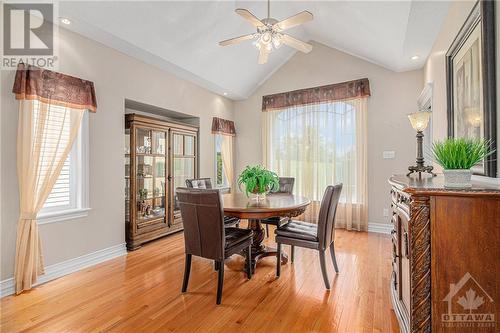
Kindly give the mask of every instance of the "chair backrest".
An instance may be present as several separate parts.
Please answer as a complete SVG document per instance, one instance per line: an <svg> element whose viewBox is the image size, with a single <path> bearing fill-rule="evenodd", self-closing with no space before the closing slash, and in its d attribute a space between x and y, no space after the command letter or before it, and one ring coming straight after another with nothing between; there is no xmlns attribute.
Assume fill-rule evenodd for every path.
<svg viewBox="0 0 500 333"><path fill-rule="evenodd" d="M185 250L186 254L190 254L214 260L221 260L224 258L225 238L223 215L223 206L221 196L219 190L213 189L203 189L177 188L176 193L184 227Z"/></svg>
<svg viewBox="0 0 500 333"><path fill-rule="evenodd" d="M331 185L327 186L321 204L318 219L318 230L319 246L321 250L324 250L331 245L334 240L335 232L335 217L340 196L342 189L342 184L338 184L333 186Z"/></svg>
<svg viewBox="0 0 500 333"><path fill-rule="evenodd" d="M211 180L210 178L196 178L194 179L186 179L186 187L190 188L207 189L212 189L212 185Z"/></svg>
<svg viewBox="0 0 500 333"><path fill-rule="evenodd" d="M291 177L280 177L279 180L279 188L276 188L271 191L273 193L287 193L292 194L295 180L295 178Z"/></svg>

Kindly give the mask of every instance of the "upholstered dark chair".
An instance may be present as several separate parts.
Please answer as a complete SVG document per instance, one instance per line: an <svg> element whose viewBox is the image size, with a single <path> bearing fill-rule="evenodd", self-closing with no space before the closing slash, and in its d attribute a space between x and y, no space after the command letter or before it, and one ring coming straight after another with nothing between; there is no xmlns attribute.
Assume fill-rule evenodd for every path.
<svg viewBox="0 0 500 333"><path fill-rule="evenodd" d="M295 178L291 177L279 177L279 187L272 190L271 193L292 194L295 180ZM266 234L269 238L269 225L273 225L279 227L286 222L289 218L277 217L272 217L261 220L261 223L265 224L266 228Z"/></svg>
<svg viewBox="0 0 500 333"><path fill-rule="evenodd" d="M334 186L328 186L325 191L321 204L318 219L318 225L300 221L293 220L284 225L276 230L277 254L277 276L280 277L281 265L280 259L281 257L281 245L286 244L291 245L291 261L293 264L294 258L294 246L309 248L319 251L319 256L322 273L326 289L330 289L325 260L325 254L328 247L331 254L333 266L337 274L339 271L334 250L335 218L336 212L342 188L342 183Z"/></svg>
<svg viewBox="0 0 500 333"><path fill-rule="evenodd" d="M176 192L184 227L185 251L185 270L182 288L182 292L186 292L190 275L191 261L193 255L214 260L216 269L218 272L218 282L216 303L221 304L224 273L224 260L230 256L237 253L246 252L246 272L249 280L252 274L251 269L251 255L252 231L248 229L242 229L231 227L225 227L223 220L223 206L219 190L207 190L183 188L177 188Z"/></svg>
<svg viewBox="0 0 500 333"><path fill-rule="evenodd" d="M212 185L211 180L210 178L196 178L194 179L186 179L186 185L188 188L207 189L212 189ZM224 225L227 227L235 227L233 226L239 227L240 219L236 217L224 216Z"/></svg>

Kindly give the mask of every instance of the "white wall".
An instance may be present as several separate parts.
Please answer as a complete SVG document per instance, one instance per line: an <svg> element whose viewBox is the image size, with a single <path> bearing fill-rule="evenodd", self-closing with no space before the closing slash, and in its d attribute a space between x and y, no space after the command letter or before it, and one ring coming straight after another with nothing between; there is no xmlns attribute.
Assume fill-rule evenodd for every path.
<svg viewBox="0 0 500 333"><path fill-rule="evenodd" d="M97 114L90 114L90 214L85 218L42 225L40 229L46 265L50 265L125 242L124 211L124 171L123 166L124 136L124 98L200 117L200 174L209 176L213 176L214 154L213 139L210 132L211 120L213 116L233 119L233 103L229 100L165 72L134 59L105 46L63 29L60 33L60 72L90 80L95 83L98 107ZM14 71L2 71L1 76L1 211L1 280L11 277L13 273L16 233L16 225L19 214L18 189L16 170L16 152L17 104L11 91L14 77Z"/></svg>
<svg viewBox="0 0 500 333"><path fill-rule="evenodd" d="M444 139L447 135L447 112L445 55L454 39L474 6L475 1L455 1L450 6L449 12L444 21L441 29L431 51L424 68L424 81L433 83L433 114L432 118L433 126L433 140ZM500 134L500 22L500 5L497 1L496 6L496 52L497 60L496 64L497 68L497 133Z"/></svg>
<svg viewBox="0 0 500 333"><path fill-rule="evenodd" d="M240 173L246 165L262 163L261 116L261 104L263 95L347 81L366 77L370 80L371 94L368 104L368 159L369 199L369 223L390 223L389 217L383 217L383 208L389 208L390 203L388 177L395 173L405 173L408 166L415 162L415 133L411 127L406 115L417 110L416 100L423 86L423 74L421 70L402 73L397 73L318 43L313 42L314 47L311 53L305 54L299 52L269 78L248 100L235 102L235 120L238 127L238 134L236 138L236 174ZM382 160L383 150L396 150L396 160Z"/></svg>

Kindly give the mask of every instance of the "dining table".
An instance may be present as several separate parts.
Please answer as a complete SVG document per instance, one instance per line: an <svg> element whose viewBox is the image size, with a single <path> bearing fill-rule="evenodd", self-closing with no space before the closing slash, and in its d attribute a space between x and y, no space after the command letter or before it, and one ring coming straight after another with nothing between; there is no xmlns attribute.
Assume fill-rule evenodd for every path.
<svg viewBox="0 0 500 333"><path fill-rule="evenodd" d="M254 270L259 259L269 256L276 256L277 252L275 248L270 247L263 244L265 237L264 229L260 220L271 217L285 217L292 218L303 214L310 203L308 198L291 194L277 193L268 194L263 198L248 197L245 193L229 193L223 195L224 215L248 220L248 228L253 231L253 239L251 261L252 266ZM289 261L286 253L282 252L281 259L281 264L285 264Z"/></svg>

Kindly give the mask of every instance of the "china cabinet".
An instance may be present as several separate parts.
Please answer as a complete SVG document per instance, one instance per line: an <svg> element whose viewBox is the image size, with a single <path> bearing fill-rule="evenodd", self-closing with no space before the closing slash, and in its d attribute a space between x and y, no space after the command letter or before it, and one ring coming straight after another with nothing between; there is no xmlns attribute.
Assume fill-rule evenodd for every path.
<svg viewBox="0 0 500 333"><path fill-rule="evenodd" d="M185 186L185 179L197 177L197 128L179 123L168 122L154 118L135 114L127 114L125 120L125 217L127 248L133 250L139 248L143 243L183 229L180 213L175 196L175 188Z"/></svg>

